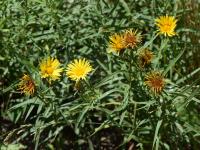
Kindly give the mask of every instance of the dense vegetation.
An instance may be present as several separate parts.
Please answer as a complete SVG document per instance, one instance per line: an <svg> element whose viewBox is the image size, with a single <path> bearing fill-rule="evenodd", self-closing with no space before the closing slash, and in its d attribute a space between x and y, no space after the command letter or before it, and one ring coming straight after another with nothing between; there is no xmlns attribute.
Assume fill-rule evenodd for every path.
<svg viewBox="0 0 200 150"><path fill-rule="evenodd" d="M200 102L199 75L200 15L200 2L196 0L175 0L169 1L153 0L48 0L1 0L0 5L0 110L0 149L48 149L52 150L73 149L130 149L177 149L198 150L200 146ZM173 24L166 35L160 31L169 28L159 28L159 20L161 16L172 17L169 23ZM136 38L132 41L128 40L129 35Z"/></svg>

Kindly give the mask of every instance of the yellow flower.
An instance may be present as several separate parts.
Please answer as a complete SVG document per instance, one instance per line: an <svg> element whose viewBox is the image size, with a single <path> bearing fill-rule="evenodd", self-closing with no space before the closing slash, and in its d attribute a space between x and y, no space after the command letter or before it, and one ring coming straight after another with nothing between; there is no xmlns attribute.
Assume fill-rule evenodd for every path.
<svg viewBox="0 0 200 150"><path fill-rule="evenodd" d="M69 65L68 63L66 74L68 77L77 82L82 79L84 79L85 80L87 75L89 75L87 74L93 70L91 65L90 65L89 61L88 61L84 58L82 59L76 59L72 62Z"/></svg>
<svg viewBox="0 0 200 150"><path fill-rule="evenodd" d="M170 37L176 35L175 31L174 31L176 27L177 19L176 21L175 17L166 15L167 16L162 16L156 19L155 18L156 25L159 29L158 30L160 34L165 34L163 35L168 36Z"/></svg>
<svg viewBox="0 0 200 150"><path fill-rule="evenodd" d="M25 94L28 95L33 95L35 90L35 86L34 82L30 76L25 74L24 74L22 78L21 78L19 83L18 86L18 90L22 91L20 92Z"/></svg>
<svg viewBox="0 0 200 150"><path fill-rule="evenodd" d="M163 91L165 84L164 78L160 72L156 71L153 71L149 73L145 76L145 83L154 93L155 94L159 94Z"/></svg>
<svg viewBox="0 0 200 150"><path fill-rule="evenodd" d="M152 51L151 51L147 49L143 49L143 50L139 52L139 62L141 67L145 67L145 66L150 64L154 56Z"/></svg>
<svg viewBox="0 0 200 150"><path fill-rule="evenodd" d="M124 40L126 49L127 48L135 48L137 45L138 44L141 42L142 38L141 33L139 32L136 31L138 30L128 29L130 30L125 30L124 35Z"/></svg>
<svg viewBox="0 0 200 150"><path fill-rule="evenodd" d="M124 36L120 34L114 33L116 34L111 35L109 38L110 42L109 40L109 47L108 45L109 49L109 52L114 52L118 54L121 52L123 52L124 48L125 50Z"/></svg>
<svg viewBox="0 0 200 150"><path fill-rule="evenodd" d="M56 59L48 57L47 59L42 60L42 61L39 66L40 66L40 73L42 78L48 78L49 80L50 83L52 79L53 81L59 79L61 75L60 74L63 70L63 68L60 68L60 62Z"/></svg>

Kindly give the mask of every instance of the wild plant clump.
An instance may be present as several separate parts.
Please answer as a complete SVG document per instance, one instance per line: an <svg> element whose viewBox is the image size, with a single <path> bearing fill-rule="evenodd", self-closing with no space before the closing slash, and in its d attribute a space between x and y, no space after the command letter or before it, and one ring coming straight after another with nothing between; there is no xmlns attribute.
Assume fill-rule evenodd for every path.
<svg viewBox="0 0 200 150"><path fill-rule="evenodd" d="M198 67L192 74L186 74L184 70L188 67L183 65L185 61L181 56L189 52L183 38L186 36L184 28L181 24L183 12L178 2L170 3L161 1L157 3L138 1L133 2L121 0L115 1L106 0L90 1L34 1L20 2L16 0L0 1L1 7L0 13L1 17L0 26L2 53L0 60L2 62L0 84L2 85L1 123L0 147L4 149L52 149L145 149L197 149L200 145L199 140L200 134L198 113L200 100L198 98L199 94L198 79L189 84L185 82L198 72Z"/></svg>

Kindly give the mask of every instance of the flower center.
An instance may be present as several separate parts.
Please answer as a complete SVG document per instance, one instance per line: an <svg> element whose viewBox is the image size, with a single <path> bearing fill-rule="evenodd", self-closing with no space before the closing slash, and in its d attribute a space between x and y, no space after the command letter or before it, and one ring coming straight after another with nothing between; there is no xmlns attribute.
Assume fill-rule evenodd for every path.
<svg viewBox="0 0 200 150"><path fill-rule="evenodd" d="M154 87L158 87L159 88L163 86L163 80L160 78L154 78L156 79L152 80L152 84Z"/></svg>
<svg viewBox="0 0 200 150"><path fill-rule="evenodd" d="M150 54L146 54L145 59L147 60L145 61L150 61L152 59L152 55Z"/></svg>
<svg viewBox="0 0 200 150"><path fill-rule="evenodd" d="M80 77L84 76L85 72L85 69L84 68L79 68L76 72L76 74L79 78Z"/></svg>
<svg viewBox="0 0 200 150"><path fill-rule="evenodd" d="M116 44L116 49L122 49L123 47L122 42L121 44L120 42Z"/></svg>
<svg viewBox="0 0 200 150"><path fill-rule="evenodd" d="M47 75L48 74L52 74L53 72L53 68L51 67L47 67L46 70Z"/></svg>
<svg viewBox="0 0 200 150"><path fill-rule="evenodd" d="M168 23L166 23L163 28L165 32L166 31L170 31L171 27L172 26Z"/></svg>
<svg viewBox="0 0 200 150"><path fill-rule="evenodd" d="M128 36L127 34L125 39L126 43L135 43L136 41L136 37L135 36L131 36L129 33Z"/></svg>

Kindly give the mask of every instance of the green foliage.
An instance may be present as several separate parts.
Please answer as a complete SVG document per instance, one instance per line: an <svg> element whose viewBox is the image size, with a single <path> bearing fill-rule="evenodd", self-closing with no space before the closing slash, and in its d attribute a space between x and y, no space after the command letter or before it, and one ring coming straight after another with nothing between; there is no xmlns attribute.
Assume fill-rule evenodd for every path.
<svg viewBox="0 0 200 150"><path fill-rule="evenodd" d="M188 85L187 81L200 71L198 67L191 73L187 73L187 59L183 59L189 51L186 31L195 32L192 28L185 28L182 23L185 14L191 11L189 7L186 11L183 7L184 0L172 1L165 1L155 0L151 1L131 0L68 0L24 0L8 0L0 2L0 75L1 95L0 107L1 111L0 144L4 142L3 149L7 143L14 143L8 146L19 150L21 145L15 143L22 143L27 147L33 147L37 149L84 149L99 149L103 138L112 146L112 142L117 136L118 140L113 148L125 149L132 146L136 149L182 149L186 147L193 149L200 147L199 94L198 77ZM94 69L86 81L81 81L78 90L74 88L76 83L69 79L64 70L60 79L49 84L45 79L41 79L39 67L41 60L48 56L56 57L65 69L68 63L77 58L85 57L90 61ZM123 54L117 55L107 52L109 37L112 33L117 33L130 28L136 29L142 32L143 36L142 42L136 49L127 49ZM175 16L179 21L176 29L178 36L167 38L156 33L155 18L166 14ZM152 70L160 70L165 77L166 85L161 95L154 95L144 83L146 74ZM22 95L17 88L21 76L26 73L30 75L36 85L36 90L33 96ZM138 63L138 51L147 48L154 52L155 57L151 65L146 68L141 68ZM101 135L106 132L108 136Z"/></svg>
<svg viewBox="0 0 200 150"><path fill-rule="evenodd" d="M16 144L10 144L8 145L0 145L1 150L21 150L27 148L23 146L24 145Z"/></svg>

